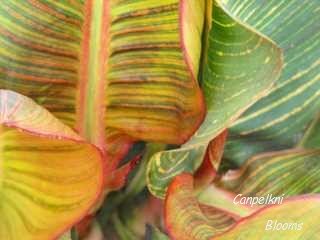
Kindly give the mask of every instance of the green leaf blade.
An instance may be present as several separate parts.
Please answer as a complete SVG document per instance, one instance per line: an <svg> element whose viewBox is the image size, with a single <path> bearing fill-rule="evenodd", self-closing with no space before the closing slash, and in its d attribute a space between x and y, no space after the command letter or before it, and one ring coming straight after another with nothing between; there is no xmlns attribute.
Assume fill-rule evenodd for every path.
<svg viewBox="0 0 320 240"><path fill-rule="evenodd" d="M280 77L268 95L257 102L236 121L230 131L234 138L239 140L240 143L234 143L234 145L240 145L247 141L251 145L257 145L256 149L248 149L248 151L253 151L253 155L259 152L267 151L278 150L274 145L277 145L284 149L295 146L308 125L319 111L320 104L319 97L320 91L319 62L320 51L318 46L320 33L319 26L318 2L313 0L308 0L302 4L301 1L296 0L288 2L283 0L271 2L266 4L260 1L240 1L236 0L222 1L221 2L224 9L231 15L237 18L266 35L278 44L284 52L284 66ZM228 157L232 158L231 151Z"/></svg>

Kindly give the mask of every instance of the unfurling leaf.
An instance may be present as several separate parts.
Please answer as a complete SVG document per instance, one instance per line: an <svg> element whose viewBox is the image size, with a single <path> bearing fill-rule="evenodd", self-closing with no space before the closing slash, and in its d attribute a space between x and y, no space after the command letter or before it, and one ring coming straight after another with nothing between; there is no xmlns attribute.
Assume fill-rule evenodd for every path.
<svg viewBox="0 0 320 240"><path fill-rule="evenodd" d="M222 9L218 3L212 5L212 25L209 35L208 45L206 55L207 60L204 65L202 84L207 107L207 114L203 123L191 139L180 148L175 150L162 152L155 155L148 165L148 185L149 189L154 195L162 198L164 197L166 188L172 178L182 172L193 172L198 168L201 163L209 143L213 139L233 122L243 112L257 100L267 93L268 90L279 76L282 65L282 59L281 50L269 39L248 27L230 16Z"/></svg>
<svg viewBox="0 0 320 240"><path fill-rule="evenodd" d="M194 176L195 178L195 187L197 188L201 188L205 187L213 181L217 174L220 164L224 150L225 143L227 138L227 130L223 132L210 142L207 149L206 155L201 165L197 171L196 171Z"/></svg>

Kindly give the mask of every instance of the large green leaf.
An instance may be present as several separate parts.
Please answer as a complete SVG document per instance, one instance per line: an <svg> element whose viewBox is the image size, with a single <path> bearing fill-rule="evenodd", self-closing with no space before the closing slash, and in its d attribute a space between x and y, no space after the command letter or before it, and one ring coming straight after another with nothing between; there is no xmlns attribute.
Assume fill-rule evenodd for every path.
<svg viewBox="0 0 320 240"><path fill-rule="evenodd" d="M204 10L204 1L189 0L181 2L177 0L122 1L112 0L65 1L43 0L28 1L20 0L5 0L0 7L0 88L10 89L30 97L45 107L70 126L76 128L86 139L104 149L116 144L108 138L115 130L136 139L173 143L182 143L192 135L202 120L204 113L203 98L197 82L198 69L201 47L201 38ZM127 144L129 140L125 139L122 144Z"/></svg>
<svg viewBox="0 0 320 240"><path fill-rule="evenodd" d="M273 42L230 16L220 7L219 3L214 3L213 6L208 5L208 9L212 12L212 21L208 24L212 25L208 37L208 43L206 55L207 60L204 65L202 84L205 96L207 108L207 114L205 119L200 128L190 140L179 149L156 154L150 162L148 169L148 186L150 191L155 195L159 197L164 197L166 188L173 176L185 171L192 172L198 167L202 160L208 143L233 122L242 112L265 94L279 75L282 66L281 57L281 52Z"/></svg>
<svg viewBox="0 0 320 240"><path fill-rule="evenodd" d="M249 157L259 152L283 149L294 146L299 140L305 128L320 109L320 77L319 73L320 55L319 41L320 33L320 16L318 12L319 0L313 0L302 1L296 0L289 1L283 0L266 2L259 0L221 0L223 8L231 15L263 33L274 41L284 50L284 67L281 75L269 94L255 104L240 118L234 123L229 134L234 136L232 140L227 146L227 158L240 165Z"/></svg>
<svg viewBox="0 0 320 240"><path fill-rule="evenodd" d="M101 154L96 147L86 142L68 127L63 124L46 110L41 107L28 98L10 91L0 90L0 146L0 217L0 239L11 240L23 239L30 240L37 240L54 239L67 230L89 212L101 193L103 181L103 167Z"/></svg>

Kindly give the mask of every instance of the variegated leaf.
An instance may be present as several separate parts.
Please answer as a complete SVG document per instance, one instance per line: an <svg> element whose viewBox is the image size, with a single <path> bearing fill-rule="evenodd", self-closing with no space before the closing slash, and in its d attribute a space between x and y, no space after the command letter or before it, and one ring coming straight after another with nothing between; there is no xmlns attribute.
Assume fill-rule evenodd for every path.
<svg viewBox="0 0 320 240"><path fill-rule="evenodd" d="M235 219L224 212L223 212L211 207L199 204L194 193L193 183L193 179L192 175L186 174L181 174L172 181L168 189L165 201L165 223L167 231L172 239L187 240L195 240L210 239L211 237L228 229L235 223Z"/></svg>
<svg viewBox="0 0 320 240"><path fill-rule="evenodd" d="M35 0L31 1L18 0L5 0L0 7L0 88L13 90L30 97L48 109L56 116L70 126L75 128L88 140L109 152L109 147L116 143L109 139L115 130L126 137L120 139L123 144L130 144L126 136L136 139L173 143L183 143L192 135L203 119L204 111L203 100L197 81L198 69L201 47L201 36L204 17L204 1L187 0L143 1L124 2L115 0L107 1L100 0L74 1Z"/></svg>
<svg viewBox="0 0 320 240"><path fill-rule="evenodd" d="M207 114L205 119L200 128L191 139L180 148L175 150L160 153L155 155L148 166L148 186L150 191L155 195L159 197L164 197L166 188L172 178L182 172L193 172L200 164L204 156L208 143L227 127L246 109L258 99L265 95L279 75L282 66L281 55L281 50L269 39L235 19L222 9L219 3L215 2L212 6L208 4L208 8L212 14L212 18L210 22L211 28L208 34L208 43L206 55L206 60L203 71L202 84L205 96L207 108Z"/></svg>
<svg viewBox="0 0 320 240"><path fill-rule="evenodd" d="M261 196L265 197L269 194L276 196L281 196L285 197L298 195L306 193L320 193L320 150L311 150L295 149L292 150L268 153L258 155L250 159L238 170L231 170L219 180L217 180L216 185L227 190L247 196Z"/></svg>
<svg viewBox="0 0 320 240"><path fill-rule="evenodd" d="M319 69L320 59L320 50L319 45L320 27L319 0L309 0L302 2L298 0L288 1L284 0L265 2L257 0L221 0L222 6L231 15L268 36L280 46L284 53L284 65L282 73L268 95L261 99L248 110L235 122L230 130L230 136L234 136L227 146L227 158L238 165L240 165L251 156L260 152L286 149L295 146L300 139L306 127L319 111L320 105L320 73Z"/></svg>
<svg viewBox="0 0 320 240"><path fill-rule="evenodd" d="M0 170L0 239L11 240L23 239L30 240L39 240L54 239L70 228L91 210L93 205L100 195L103 183L103 168L101 152L96 147L87 143L72 130L63 124L46 110L35 103L29 98L10 91L0 90L0 121L1 125L0 138L1 147Z"/></svg>
<svg viewBox="0 0 320 240"><path fill-rule="evenodd" d="M187 240L194 240L247 239L265 239L269 240L278 239L316 239L320 232L314 219L320 218L320 195L303 195L286 199L282 204L267 206L256 210L242 218L235 221L225 221L228 215L224 214L218 218L210 219L207 208L200 208L194 195L192 176L188 174L181 174L174 179L168 188L165 205L165 219L166 227L172 239ZM222 220L224 228L220 229L217 227ZM244 206L236 206L241 208Z"/></svg>

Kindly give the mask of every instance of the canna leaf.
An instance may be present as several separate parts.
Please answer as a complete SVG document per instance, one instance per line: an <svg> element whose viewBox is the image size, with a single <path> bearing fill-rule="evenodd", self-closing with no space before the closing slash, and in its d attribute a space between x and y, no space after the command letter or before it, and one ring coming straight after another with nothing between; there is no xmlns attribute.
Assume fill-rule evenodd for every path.
<svg viewBox="0 0 320 240"><path fill-rule="evenodd" d="M114 143L107 138L116 131L133 139L173 143L182 143L192 135L202 120L204 113L203 99L197 81L198 68L201 48L201 37L204 14L204 1L187 0L143 1L124 2L115 0L109 1L98 0L80 1L56 1L52 0L42 1L7 0L0 7L0 88L10 89L30 97L49 110L66 124L77 129L82 136L104 150ZM131 144L128 140L122 138L123 144Z"/></svg>
<svg viewBox="0 0 320 240"><path fill-rule="evenodd" d="M193 177L188 174L181 174L172 181L168 189L165 201L165 223L167 231L172 239L187 240L209 239L216 234L224 231L232 226L235 222L234 218L218 210L198 203L194 194L193 187Z"/></svg>
<svg viewBox="0 0 320 240"><path fill-rule="evenodd" d="M219 168L223 153L224 149L224 147L227 137L227 130L223 132L210 142L207 149L206 155L201 165L194 175L195 180L195 188L199 190L200 189L207 186L209 184L213 181L217 174Z"/></svg>
<svg viewBox="0 0 320 240"><path fill-rule="evenodd" d="M320 193L319 182L319 164L320 154L319 150L292 149L292 150L283 151L260 154L250 159L237 170L230 170L220 178L217 178L214 183L199 194L198 198L200 202L226 211L230 211L242 217L247 216L262 206L257 203L247 207L234 203L234 201L238 196L238 200L245 197L261 197L268 202L279 201L291 196L295 196L308 193Z"/></svg>
<svg viewBox="0 0 320 240"><path fill-rule="evenodd" d="M183 1L173 0L158 1L153 0L149 1L138 1L128 2L110 1L110 55L108 62L106 101L106 125L118 129L137 139L167 143L179 144L184 142L191 136L202 121L204 110L202 95L197 83L197 77L201 46L201 36L205 9L203 0L187 0Z"/></svg>
<svg viewBox="0 0 320 240"><path fill-rule="evenodd" d="M204 66L202 83L207 107L207 114L205 120L192 138L179 149L164 152L156 154L150 162L148 168L148 184L149 190L156 196L164 198L166 187L172 178L182 172L194 172L202 162L208 143L232 123L242 112L265 94L279 75L282 66L281 55L281 51L272 41L228 15L220 6L219 2L215 2L213 6L209 5L208 9L212 10L212 22L209 23L211 27L208 38L208 51L205 53L207 60Z"/></svg>
<svg viewBox="0 0 320 240"><path fill-rule="evenodd" d="M87 214L99 196L102 188L103 176L102 158L100 152L93 146L85 142L68 127L55 118L46 110L36 104L28 98L19 94L10 91L0 90L0 117L1 127L0 136L1 140L0 179L0 239L13 240L19 239L34 240L54 239L67 230L74 224Z"/></svg>
<svg viewBox="0 0 320 240"><path fill-rule="evenodd" d="M298 240L313 239L317 239L320 233L319 227L314 220L320 217L320 195L306 195L288 199L282 205L275 205L263 208L247 218L245 218L238 222L237 225L230 230L220 236L212 238L212 240L248 239L257 240L263 239L267 240L282 239Z"/></svg>
<svg viewBox="0 0 320 240"><path fill-rule="evenodd" d="M99 147L104 154L106 173L112 173L105 176L105 192L121 188L125 181L117 181L111 176L122 175L122 179L130 171L116 172L120 162L128 152L133 143L140 140L165 143L180 144L186 141L195 131L203 120L204 112L203 97L197 82L198 69L201 49L201 40L205 8L204 1L188 0L183 1L175 0L158 1L154 0L125 2L116 0L106 1L102 0L74 1L35 0L31 1L17 0L7 0L0 7L0 88L12 90L28 96L47 109L63 122L77 131L83 138Z"/></svg>
<svg viewBox="0 0 320 240"><path fill-rule="evenodd" d="M289 1L282 0L269 2L268 4L258 0L221 0L222 6L232 16L239 19L269 37L280 46L284 53L284 62L282 74L267 96L258 101L240 118L234 123L230 131L233 141L227 144L228 159L240 166L248 158L260 152L280 150L290 148L296 145L305 129L319 111L320 105L320 79L319 75L320 53L319 43L320 29L320 16L318 12L319 0L308 0L303 4L298 0Z"/></svg>
<svg viewBox="0 0 320 240"><path fill-rule="evenodd" d="M311 150L295 149L293 150L283 151L261 154L250 159L238 170L231 170L219 180L216 181L216 185L222 188L236 193L240 193L246 196L262 196L266 197L269 193L275 196L282 196L286 197L290 196L294 196L306 193L320 193L320 178L319 169L320 150Z"/></svg>
<svg viewBox="0 0 320 240"><path fill-rule="evenodd" d="M166 227L172 239L187 240L195 240L246 239L312 239L320 233L314 220L319 218L320 209L320 195L303 195L286 199L282 204L267 206L256 210L248 216L236 220L225 213L220 211L220 216L218 219L219 210L215 210L207 206L205 208L201 207L194 196L192 176L188 174L181 174L172 181L168 189L165 204L165 221ZM216 217L210 218L210 211L207 209L211 209Z"/></svg>

